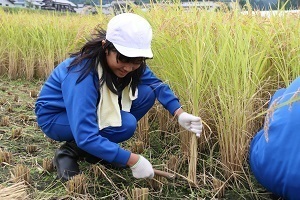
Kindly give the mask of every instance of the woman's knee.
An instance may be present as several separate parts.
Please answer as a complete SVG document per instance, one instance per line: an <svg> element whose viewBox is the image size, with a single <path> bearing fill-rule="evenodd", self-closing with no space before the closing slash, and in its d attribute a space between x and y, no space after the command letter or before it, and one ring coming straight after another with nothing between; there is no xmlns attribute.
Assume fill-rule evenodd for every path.
<svg viewBox="0 0 300 200"><path fill-rule="evenodd" d="M59 138L59 134L55 133L54 133L50 130L51 128L52 127L48 124L44 124L46 125L40 126L40 127L43 133L48 137L53 140L58 141L62 141L60 137Z"/></svg>
<svg viewBox="0 0 300 200"><path fill-rule="evenodd" d="M56 141L69 141L74 140L74 138L69 126L56 124L52 123L50 123L45 125L44 125L40 127L42 131L43 131L46 136Z"/></svg>
<svg viewBox="0 0 300 200"><path fill-rule="evenodd" d="M137 125L137 121L135 117L130 113L122 111L121 110L122 122L122 126L118 127L110 127L106 128L101 131L100 130L100 135L107 138L111 141L117 143L119 143L127 140L131 138L133 135L136 129Z"/></svg>
<svg viewBox="0 0 300 200"><path fill-rule="evenodd" d="M122 123L123 133L121 134L123 139L121 140L124 141L130 139L133 135L136 129L137 125L137 121L135 117L130 113L124 112L122 110Z"/></svg>
<svg viewBox="0 0 300 200"><path fill-rule="evenodd" d="M139 85L138 97L137 99L133 101L132 105L131 110L130 112L134 115L138 122L151 108L154 104L156 97L154 92L152 88L148 86L142 85L140 87Z"/></svg>

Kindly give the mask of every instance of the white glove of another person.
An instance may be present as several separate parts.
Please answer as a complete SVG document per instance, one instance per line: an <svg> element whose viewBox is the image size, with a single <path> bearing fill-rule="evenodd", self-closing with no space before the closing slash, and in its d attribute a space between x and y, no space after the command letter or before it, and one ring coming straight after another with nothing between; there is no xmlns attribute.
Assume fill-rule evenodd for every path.
<svg viewBox="0 0 300 200"><path fill-rule="evenodd" d="M154 171L152 165L147 159L140 155L139 154L139 158L138 162L133 166L129 168L132 170L132 173L135 178L148 178L152 179L154 176Z"/></svg>
<svg viewBox="0 0 300 200"><path fill-rule="evenodd" d="M202 125L201 118L187 113L186 112L182 112L178 117L178 121L181 126L187 130L191 131L195 133L197 137L200 137L200 135L202 132Z"/></svg>

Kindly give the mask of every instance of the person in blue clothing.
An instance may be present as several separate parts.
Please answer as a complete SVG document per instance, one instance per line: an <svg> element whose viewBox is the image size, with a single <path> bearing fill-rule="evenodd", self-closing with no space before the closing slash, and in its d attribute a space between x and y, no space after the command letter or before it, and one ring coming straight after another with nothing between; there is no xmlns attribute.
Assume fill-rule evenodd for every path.
<svg viewBox="0 0 300 200"><path fill-rule="evenodd" d="M300 104L299 100L300 96L300 77L292 82L287 88L282 88L276 91L269 103L269 107L265 118L264 127L256 134L251 142L250 149L250 166L253 173L259 183L272 193L273 198L282 198L292 200L300 200Z"/></svg>
<svg viewBox="0 0 300 200"><path fill-rule="evenodd" d="M137 123L149 110L153 106L156 99L173 115L178 117L178 121L181 126L199 136L202 131L202 123L200 117L189 114L183 110L178 98L174 94L169 86L156 77L145 61L154 56L151 49L152 29L148 21L136 14L130 13L123 13L112 18L107 25L107 30L96 28L95 34L82 47L78 52L72 54L55 68L43 85L36 102L35 109L38 124L46 135L55 141L66 141L55 153L53 163L60 179L65 181L80 173L78 161L83 160L91 163L102 162L117 167L130 167L135 178L153 178L154 172L151 163L144 157L123 148L118 144L131 138L136 130Z"/></svg>

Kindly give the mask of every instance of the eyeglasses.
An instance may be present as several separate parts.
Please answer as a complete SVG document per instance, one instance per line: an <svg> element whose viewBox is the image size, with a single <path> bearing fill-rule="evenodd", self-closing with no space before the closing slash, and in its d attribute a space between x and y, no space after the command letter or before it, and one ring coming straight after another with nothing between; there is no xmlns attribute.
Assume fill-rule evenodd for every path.
<svg viewBox="0 0 300 200"><path fill-rule="evenodd" d="M141 65L144 61L145 63L145 58L143 57L129 57L125 56L116 50L113 51L117 52L117 60L118 60L124 63L129 63Z"/></svg>
<svg viewBox="0 0 300 200"><path fill-rule="evenodd" d="M118 59L119 60L122 62L127 63L137 64L141 65L145 60L145 58L141 57L127 57L121 54L119 54Z"/></svg>

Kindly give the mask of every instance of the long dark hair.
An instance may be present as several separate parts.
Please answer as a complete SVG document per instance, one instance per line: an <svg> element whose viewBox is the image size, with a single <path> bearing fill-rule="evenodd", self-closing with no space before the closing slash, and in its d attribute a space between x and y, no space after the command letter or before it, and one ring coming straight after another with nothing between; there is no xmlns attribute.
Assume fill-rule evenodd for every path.
<svg viewBox="0 0 300 200"><path fill-rule="evenodd" d="M76 82L77 83L81 82L87 75L91 72L97 73L97 68L100 62L103 69L102 77L99 77L99 87L102 87L103 84L106 83L108 87L113 93L118 94L118 90L122 90L131 82L130 86L132 90L132 95L134 95L140 81L140 79L146 67L146 62L144 58L139 68L129 73L123 78L119 78L115 75L107 64L106 56L105 52L107 48L109 54L112 51L117 51L113 44L109 41L106 38L106 31L99 27L96 27L95 32L92 36L92 38L87 41L80 50L76 52L71 54L70 57L76 57L72 62L69 67L70 68L86 60L84 67L80 71L82 72ZM135 58L129 58L117 52L117 58L121 57L123 58L127 58L128 62ZM102 46L102 40L106 40L106 42L104 46Z"/></svg>

